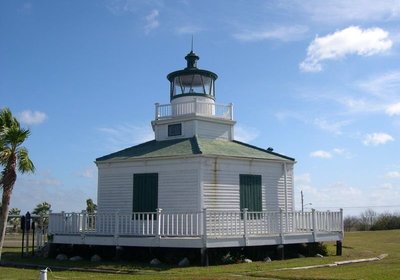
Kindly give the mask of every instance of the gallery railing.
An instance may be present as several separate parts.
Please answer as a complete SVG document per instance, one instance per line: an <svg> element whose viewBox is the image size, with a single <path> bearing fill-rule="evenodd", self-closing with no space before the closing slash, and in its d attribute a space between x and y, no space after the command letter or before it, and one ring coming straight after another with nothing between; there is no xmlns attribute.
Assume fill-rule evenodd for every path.
<svg viewBox="0 0 400 280"><path fill-rule="evenodd" d="M166 119L178 116L193 115L203 116L233 120L233 105L231 104L226 105L207 102L202 101L195 99L196 100L186 102L182 102L173 104L163 104L155 103L155 119L157 120Z"/></svg>
<svg viewBox="0 0 400 280"><path fill-rule="evenodd" d="M343 211L328 211L324 212L312 210L311 212L286 212L282 211L272 212L254 212L245 210L241 211L214 211L205 209L200 212L168 212L157 208L157 212L125 213L120 212L112 213L103 213L89 214L84 211L80 213L51 213L49 217L49 234L87 234L124 236L186 237L200 237L205 238L258 236L313 232L343 232Z"/></svg>

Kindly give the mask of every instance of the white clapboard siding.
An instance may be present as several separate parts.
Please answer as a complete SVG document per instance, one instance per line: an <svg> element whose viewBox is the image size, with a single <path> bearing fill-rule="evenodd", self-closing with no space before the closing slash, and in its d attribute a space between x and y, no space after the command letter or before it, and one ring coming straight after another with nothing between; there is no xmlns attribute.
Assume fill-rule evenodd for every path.
<svg viewBox="0 0 400 280"><path fill-rule="evenodd" d="M184 164L169 165L170 170L163 170L159 172L159 208L165 209L169 211L192 211L199 209L198 201L199 192L198 183L198 168L191 167ZM180 180L177 180L178 176Z"/></svg>
<svg viewBox="0 0 400 280"><path fill-rule="evenodd" d="M132 207L132 197L133 193L132 180L132 175L128 173L124 172L117 172L120 170L99 170L98 187L98 211L103 212L127 211L131 211Z"/></svg>
<svg viewBox="0 0 400 280"><path fill-rule="evenodd" d="M287 199L288 206L288 210L293 210L293 179L293 172L287 172L286 177L286 183L287 189L285 193L285 180L283 163L279 162L244 159L209 159L203 170L203 179L204 207L213 210L218 210L231 211L240 210L239 183L239 174L250 174L262 176L262 206L264 211L279 211L279 209L286 209L285 203ZM287 164L287 170L292 170L292 164Z"/></svg>
<svg viewBox="0 0 400 280"><path fill-rule="evenodd" d="M219 123L202 121L198 121L197 126L197 131L198 135L203 135L201 136L205 138L216 139L222 139L226 140L230 139L230 136L231 126L232 125Z"/></svg>
<svg viewBox="0 0 400 280"><path fill-rule="evenodd" d="M228 122L223 120L219 121L210 121L202 117L198 117L194 119L192 118L188 119L184 118L158 122L154 129L155 131L156 140L159 141L178 138L188 138L192 137L196 135L200 135L204 138L229 140L232 139L231 134L232 122ZM182 135L169 137L168 134L168 125L173 124L178 124L182 124Z"/></svg>
<svg viewBox="0 0 400 280"><path fill-rule="evenodd" d="M181 138L187 138L191 137L195 134L194 129L194 121L182 120L176 119L178 120L172 121L174 122L169 121L169 122L162 124L158 124L155 128L156 141L161 141L170 139ZM180 124L178 123L182 124L182 135L169 137L168 134L168 125L173 124Z"/></svg>
<svg viewBox="0 0 400 280"><path fill-rule="evenodd" d="M98 201L98 212L131 212L133 199L133 174L138 173L158 173L159 178L158 193L159 193L158 204L159 208L177 211L180 210L199 210L199 186L198 181L199 159L185 159L182 165L183 159L153 160L99 164Z"/></svg>

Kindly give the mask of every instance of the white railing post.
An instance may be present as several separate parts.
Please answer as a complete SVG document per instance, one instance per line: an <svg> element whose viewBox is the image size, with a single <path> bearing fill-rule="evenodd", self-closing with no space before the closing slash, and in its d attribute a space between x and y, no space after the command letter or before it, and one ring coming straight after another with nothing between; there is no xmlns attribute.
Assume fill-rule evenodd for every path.
<svg viewBox="0 0 400 280"><path fill-rule="evenodd" d="M161 237L162 232L161 227L162 223L161 218L162 220L162 209L160 208L158 208L156 209L157 213L157 232L156 237L159 238Z"/></svg>
<svg viewBox="0 0 400 280"><path fill-rule="evenodd" d="M160 108L160 104L159 103L155 103L155 120L158 120L160 116L160 111L159 113Z"/></svg>
<svg viewBox="0 0 400 280"><path fill-rule="evenodd" d="M206 247L207 243L207 208L203 208L203 246Z"/></svg>
<svg viewBox="0 0 400 280"><path fill-rule="evenodd" d="M198 105L197 98L194 98L194 115L198 115Z"/></svg>
<svg viewBox="0 0 400 280"><path fill-rule="evenodd" d="M248 217L248 208L244 208L243 211L243 216L244 228L244 232L243 236L246 247L248 243L248 226L247 222L248 218L247 215Z"/></svg>
<svg viewBox="0 0 400 280"><path fill-rule="evenodd" d="M115 211L114 218L114 226L115 224L114 233L114 239L117 240L119 236L119 211L117 211L116 213Z"/></svg>
<svg viewBox="0 0 400 280"><path fill-rule="evenodd" d="M342 237L343 239L344 235L344 227L343 214L343 210L341 207L340 212L340 226Z"/></svg>
<svg viewBox="0 0 400 280"><path fill-rule="evenodd" d="M229 114L230 120L233 120L233 103L229 103L228 107L229 109Z"/></svg>
<svg viewBox="0 0 400 280"><path fill-rule="evenodd" d="M316 242L317 224L317 220L316 213L315 209L312 209L312 231L314 242Z"/></svg>
<svg viewBox="0 0 400 280"><path fill-rule="evenodd" d="M80 232L76 229L78 228L77 223L78 225L77 217L76 213L72 212L71 215L72 226L71 227L71 233L75 233Z"/></svg>
<svg viewBox="0 0 400 280"><path fill-rule="evenodd" d="M81 238L83 239L85 238L85 234L87 229L87 212L84 210L82 210L81 221Z"/></svg>
<svg viewBox="0 0 400 280"><path fill-rule="evenodd" d="M284 221L284 213L282 208L280 208L279 215L280 220L279 225L280 239L281 237L281 244L285 243L284 242L284 232L285 234L284 224L283 219Z"/></svg>
<svg viewBox="0 0 400 280"><path fill-rule="evenodd" d="M62 211L61 214L61 223L60 227L63 233L66 233L67 231L66 220L66 216L64 211Z"/></svg>

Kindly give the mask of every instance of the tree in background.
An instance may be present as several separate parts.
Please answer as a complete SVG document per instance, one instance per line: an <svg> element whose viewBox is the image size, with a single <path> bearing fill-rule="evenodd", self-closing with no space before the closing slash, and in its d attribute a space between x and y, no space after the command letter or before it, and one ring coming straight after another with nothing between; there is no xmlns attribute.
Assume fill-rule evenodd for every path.
<svg viewBox="0 0 400 280"><path fill-rule="evenodd" d="M51 205L47 202L44 202L37 204L35 208L31 213L39 216L39 222L38 227L43 230L43 229L47 228L48 224L48 216L50 212Z"/></svg>
<svg viewBox="0 0 400 280"><path fill-rule="evenodd" d="M9 216L14 216L9 219L9 223L13 226L13 232L17 232L18 228L20 225L21 218L20 217L21 210L17 208L11 208L9 211ZM15 217L16 216L18 217Z"/></svg>
<svg viewBox="0 0 400 280"><path fill-rule="evenodd" d="M360 223L360 227L359 230L363 230L367 231L371 229L376 220L378 215L377 212L371 209L368 209L361 213L359 223Z"/></svg>
<svg viewBox="0 0 400 280"><path fill-rule="evenodd" d="M86 200L87 207L86 208L86 212L89 214L93 214L95 213L97 209L97 205L93 202L93 200L89 198L89 199Z"/></svg>
<svg viewBox="0 0 400 280"><path fill-rule="evenodd" d="M8 108L0 109L0 165L3 169L0 175L0 187L2 190L2 205L0 215L0 261L1 259L1 255L4 242L5 233L8 217L9 204L11 199L12 191L17 178L17 170L21 173L34 172L34 164L30 159L26 148L22 146L25 140L29 137L30 133L29 129L25 129L21 128L19 123Z"/></svg>
<svg viewBox="0 0 400 280"><path fill-rule="evenodd" d="M88 215L88 225L89 229L94 229L95 225L95 219L94 215L97 210L97 206L93 201L93 200L89 198L89 199L86 200L87 208L86 206L86 211Z"/></svg>

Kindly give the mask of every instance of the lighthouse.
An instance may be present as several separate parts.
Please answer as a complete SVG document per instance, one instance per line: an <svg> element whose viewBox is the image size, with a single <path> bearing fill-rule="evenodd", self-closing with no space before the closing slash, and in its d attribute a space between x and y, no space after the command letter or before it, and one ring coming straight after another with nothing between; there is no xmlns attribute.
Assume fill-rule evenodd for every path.
<svg viewBox="0 0 400 280"><path fill-rule="evenodd" d="M199 249L203 265L208 263L208 249L255 246L260 247L260 252L265 251L263 246L330 241L336 241L339 249L343 238L343 212L296 212L294 208L294 171L295 159L273 151L235 140L234 133L233 104L218 104L216 90L217 73L198 68L199 57L192 50L185 56L186 68L168 73L169 89L169 104L155 103L155 116L151 122L155 139L97 158L95 162L98 169L98 188L97 213L93 216L86 213L51 213L49 232L53 237L53 244L69 244L133 247L138 258L143 258L140 249L152 247L183 249Z"/></svg>

